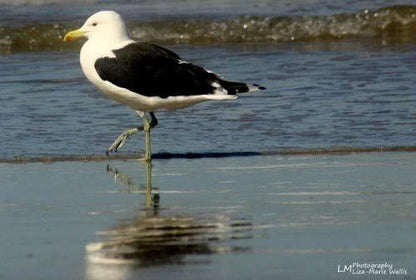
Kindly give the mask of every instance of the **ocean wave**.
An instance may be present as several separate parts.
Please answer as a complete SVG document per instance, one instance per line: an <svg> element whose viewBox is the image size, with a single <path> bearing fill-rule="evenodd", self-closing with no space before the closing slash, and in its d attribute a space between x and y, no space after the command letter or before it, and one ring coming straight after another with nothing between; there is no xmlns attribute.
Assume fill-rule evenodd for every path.
<svg viewBox="0 0 416 280"><path fill-rule="evenodd" d="M286 42L331 41L346 39L363 39L367 38L378 39L383 43L396 42L416 42L416 6L392 6L374 10L364 10L357 13L348 13L332 15L314 16L283 16L277 17L255 16L242 16L221 20L186 18L167 18L155 21L135 22L129 24L132 37L141 41L150 41L163 44L184 44L199 45L248 43L253 44L269 44ZM0 28L0 53L12 53L26 51L59 50L79 47L79 44L64 44L62 40L63 34L69 30L79 27L74 23L46 24L36 24L19 27L10 27L4 26Z"/></svg>

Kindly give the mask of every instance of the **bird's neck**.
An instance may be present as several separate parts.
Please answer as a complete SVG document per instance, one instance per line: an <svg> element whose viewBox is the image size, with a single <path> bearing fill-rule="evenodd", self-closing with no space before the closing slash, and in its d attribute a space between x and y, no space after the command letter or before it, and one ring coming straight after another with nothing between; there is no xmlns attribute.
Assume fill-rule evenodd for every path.
<svg viewBox="0 0 416 280"><path fill-rule="evenodd" d="M112 50L120 48L131 42L135 42L127 36L118 36L116 37L112 37L108 39L94 38L92 38L88 40L91 45L99 46L99 48L107 50Z"/></svg>

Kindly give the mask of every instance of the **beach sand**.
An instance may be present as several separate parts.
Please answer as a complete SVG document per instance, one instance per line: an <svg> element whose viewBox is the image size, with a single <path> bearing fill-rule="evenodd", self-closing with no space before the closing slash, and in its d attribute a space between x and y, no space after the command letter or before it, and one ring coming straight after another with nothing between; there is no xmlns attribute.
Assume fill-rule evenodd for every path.
<svg viewBox="0 0 416 280"><path fill-rule="evenodd" d="M414 237L416 158L414 153L381 153L376 152L338 155L258 156L214 158L154 160L152 172L152 191L149 190L145 163L136 160L114 161L73 161L48 163L0 164L0 182L2 195L0 199L1 247L0 279L162 279L168 277L172 279L286 279L351 279L362 270L370 277L370 269L358 267L364 264L387 264L401 273L392 276L387 268L385 279L410 279L416 276L414 265L415 246Z"/></svg>

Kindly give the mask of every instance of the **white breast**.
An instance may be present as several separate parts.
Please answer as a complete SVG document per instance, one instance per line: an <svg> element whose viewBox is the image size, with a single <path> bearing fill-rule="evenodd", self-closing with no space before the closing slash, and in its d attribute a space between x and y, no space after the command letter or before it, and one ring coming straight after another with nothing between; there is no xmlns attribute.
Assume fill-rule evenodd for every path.
<svg viewBox="0 0 416 280"><path fill-rule="evenodd" d="M85 76L87 77L89 81L99 87L102 81L95 69L94 63L98 58L105 57L115 57L114 53L109 48L100 47L100 44L94 44L94 41L88 40L81 49L80 56L80 63Z"/></svg>

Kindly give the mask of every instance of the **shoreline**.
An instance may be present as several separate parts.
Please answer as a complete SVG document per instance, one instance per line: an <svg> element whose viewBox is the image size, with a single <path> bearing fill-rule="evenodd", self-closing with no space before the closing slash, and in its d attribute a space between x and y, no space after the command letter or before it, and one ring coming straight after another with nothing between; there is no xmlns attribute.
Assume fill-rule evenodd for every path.
<svg viewBox="0 0 416 280"><path fill-rule="evenodd" d="M321 148L299 149L289 149L262 151L220 152L186 153L171 153L165 152L153 154L153 159L159 160L176 159L192 159L215 158L245 157L262 156L287 156L310 155L330 155L349 154L372 153L412 152L416 152L416 146L394 146L390 147L341 147ZM144 154L140 153L127 153L129 154L104 155L59 155L28 157L24 157L0 158L0 163L13 164L36 163L69 162L74 161L89 162L93 161L126 160L142 160Z"/></svg>

